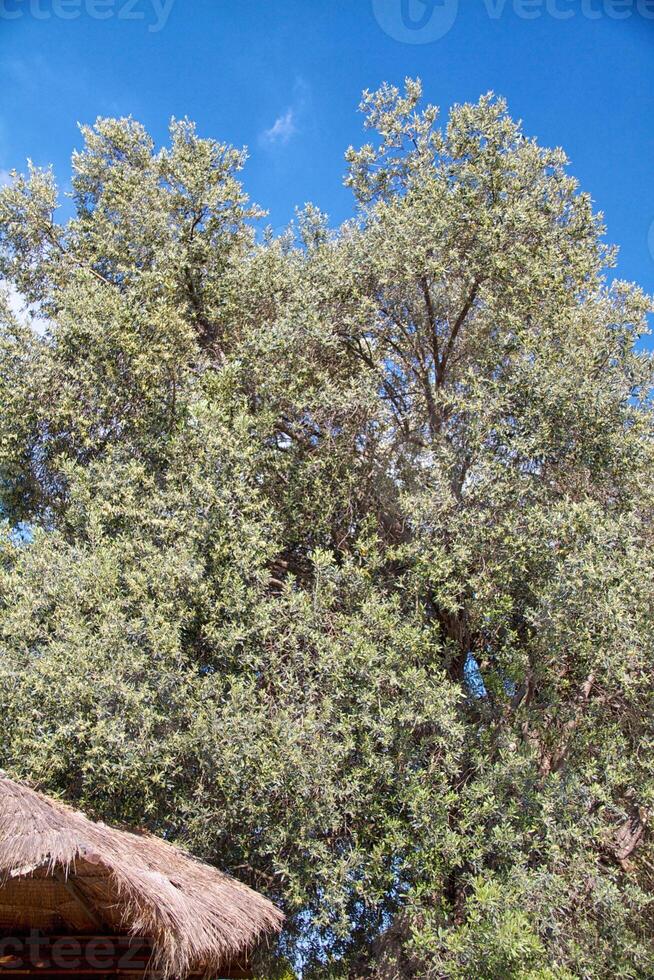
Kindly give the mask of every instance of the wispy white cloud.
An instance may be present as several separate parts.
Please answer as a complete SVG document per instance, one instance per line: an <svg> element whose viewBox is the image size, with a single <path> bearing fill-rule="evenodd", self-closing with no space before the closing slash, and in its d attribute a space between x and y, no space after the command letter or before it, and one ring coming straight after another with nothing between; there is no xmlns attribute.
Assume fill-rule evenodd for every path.
<svg viewBox="0 0 654 980"><path fill-rule="evenodd" d="M295 119L295 110L291 107L276 119L273 126L263 132L262 136L263 142L270 144L286 144L297 131Z"/></svg>
<svg viewBox="0 0 654 980"><path fill-rule="evenodd" d="M56 78L61 82L61 73L56 74L41 54L37 54L24 57L18 57L2 58L1 64L3 72L9 75L15 83L26 89L36 91L42 86L54 82Z"/></svg>
<svg viewBox="0 0 654 980"><path fill-rule="evenodd" d="M25 299L17 289L11 284L5 281L0 280L0 286L8 307L15 319L23 323L27 323L27 306Z"/></svg>
<svg viewBox="0 0 654 980"><path fill-rule="evenodd" d="M292 102L275 120L272 126L264 130L260 135L260 142L267 147L285 145L300 131L300 124L309 107L311 99L311 92L309 86L302 78L297 78L294 84Z"/></svg>
<svg viewBox="0 0 654 980"><path fill-rule="evenodd" d="M6 281L0 280L0 291L3 295L7 306L16 321L24 326L29 326L38 336L44 336L51 324L47 317L43 316L37 308L28 304L24 296L18 291L14 285Z"/></svg>
<svg viewBox="0 0 654 980"><path fill-rule="evenodd" d="M12 285L8 285L7 290L8 304L11 311L18 319L24 317L26 310L26 303L24 298L20 292Z"/></svg>

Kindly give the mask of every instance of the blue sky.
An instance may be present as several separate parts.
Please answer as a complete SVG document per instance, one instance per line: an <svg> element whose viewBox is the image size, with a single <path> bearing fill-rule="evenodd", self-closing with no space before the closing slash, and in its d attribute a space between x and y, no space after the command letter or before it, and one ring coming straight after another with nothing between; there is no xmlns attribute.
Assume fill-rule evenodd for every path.
<svg viewBox="0 0 654 980"><path fill-rule="evenodd" d="M193 117L201 133L249 147L251 156L243 179L252 197L270 211L270 223L276 228L291 219L294 207L312 200L339 222L351 213L351 194L342 187L343 154L348 144L362 142L361 117L355 110L362 90L386 80L398 83L407 75L422 77L427 98L446 109L453 103L473 99L490 89L507 97L513 115L522 119L526 131L545 144L563 146L571 159L571 169L607 216L608 238L621 247L619 274L654 292L654 0L59 0L0 0L0 170L23 169L28 155L40 165L52 162L63 185L67 179L70 150L79 143L77 121L90 122L98 115L134 115L162 142L170 115Z"/></svg>

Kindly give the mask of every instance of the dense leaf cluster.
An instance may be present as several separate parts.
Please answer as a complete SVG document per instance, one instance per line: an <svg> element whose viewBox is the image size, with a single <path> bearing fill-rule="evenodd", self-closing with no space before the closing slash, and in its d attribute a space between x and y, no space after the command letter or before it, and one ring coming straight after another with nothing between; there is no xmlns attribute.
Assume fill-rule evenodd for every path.
<svg viewBox="0 0 654 980"><path fill-rule="evenodd" d="M614 259L590 201L567 172L565 156L528 140L493 96L454 109L441 130L433 107L420 108L420 83L408 81L404 93L386 85L363 100L372 142L346 156L357 217L335 232L312 206L279 238L252 231L258 216L238 182L245 155L173 121L169 148L157 152L146 132L132 120L99 119L73 158L72 219L59 224L53 175L34 169L0 191L0 274L30 305L31 319L0 311L0 494L4 517L0 548L0 767L78 802L104 819L141 823L226 866L282 904L289 918L280 954L309 976L403 978L632 978L654 976L652 879L654 597L651 360L636 349L651 303L636 287L604 279Z"/></svg>

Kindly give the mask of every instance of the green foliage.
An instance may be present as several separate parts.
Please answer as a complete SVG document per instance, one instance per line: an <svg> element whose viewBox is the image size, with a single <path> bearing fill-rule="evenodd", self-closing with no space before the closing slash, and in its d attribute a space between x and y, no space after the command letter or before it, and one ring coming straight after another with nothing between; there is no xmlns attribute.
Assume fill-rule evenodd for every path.
<svg viewBox="0 0 654 980"><path fill-rule="evenodd" d="M285 235L257 240L251 222L262 213L249 203L238 180L245 154L197 135L189 122L172 122L170 147L159 151L133 120L98 120L73 158L73 219L58 225L53 175L33 169L0 191L0 272L40 313L33 330L0 305L0 497L5 520L0 545L0 765L109 819L148 825L235 872L282 904L289 920L271 975L298 968L305 976L557 980L653 976L652 877L654 603L651 360L636 349L651 303L636 286L605 280L614 257L590 201L568 174L565 156L528 140L493 96L453 109L442 131L434 107L420 108L420 83L409 81L404 94L387 85L363 99L373 142L347 154L357 218L336 231L309 205Z"/></svg>

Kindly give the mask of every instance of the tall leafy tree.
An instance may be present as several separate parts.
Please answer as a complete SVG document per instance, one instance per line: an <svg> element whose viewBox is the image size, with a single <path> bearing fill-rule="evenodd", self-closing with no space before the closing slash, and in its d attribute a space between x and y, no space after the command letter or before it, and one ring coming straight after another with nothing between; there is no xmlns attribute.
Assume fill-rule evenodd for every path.
<svg viewBox="0 0 654 980"><path fill-rule="evenodd" d="M41 315L36 330L0 310L0 490L5 521L0 547L0 766L77 801L104 818L144 823L232 869L282 903L289 916L281 950L309 976L475 978L649 977L654 971L651 876L653 599L651 359L636 349L651 303L636 286L605 280L614 259L590 200L568 174L565 156L528 140L494 96L453 109L444 128L410 79L403 92L387 85L363 98L371 143L346 155L357 216L337 231L316 208L307 207L283 237L255 236L252 221L260 216L238 182L245 154L197 135L189 122L172 122L170 146L160 151L133 120L98 120L73 158L73 219L57 224L53 175L35 169L0 191L0 272Z"/></svg>

